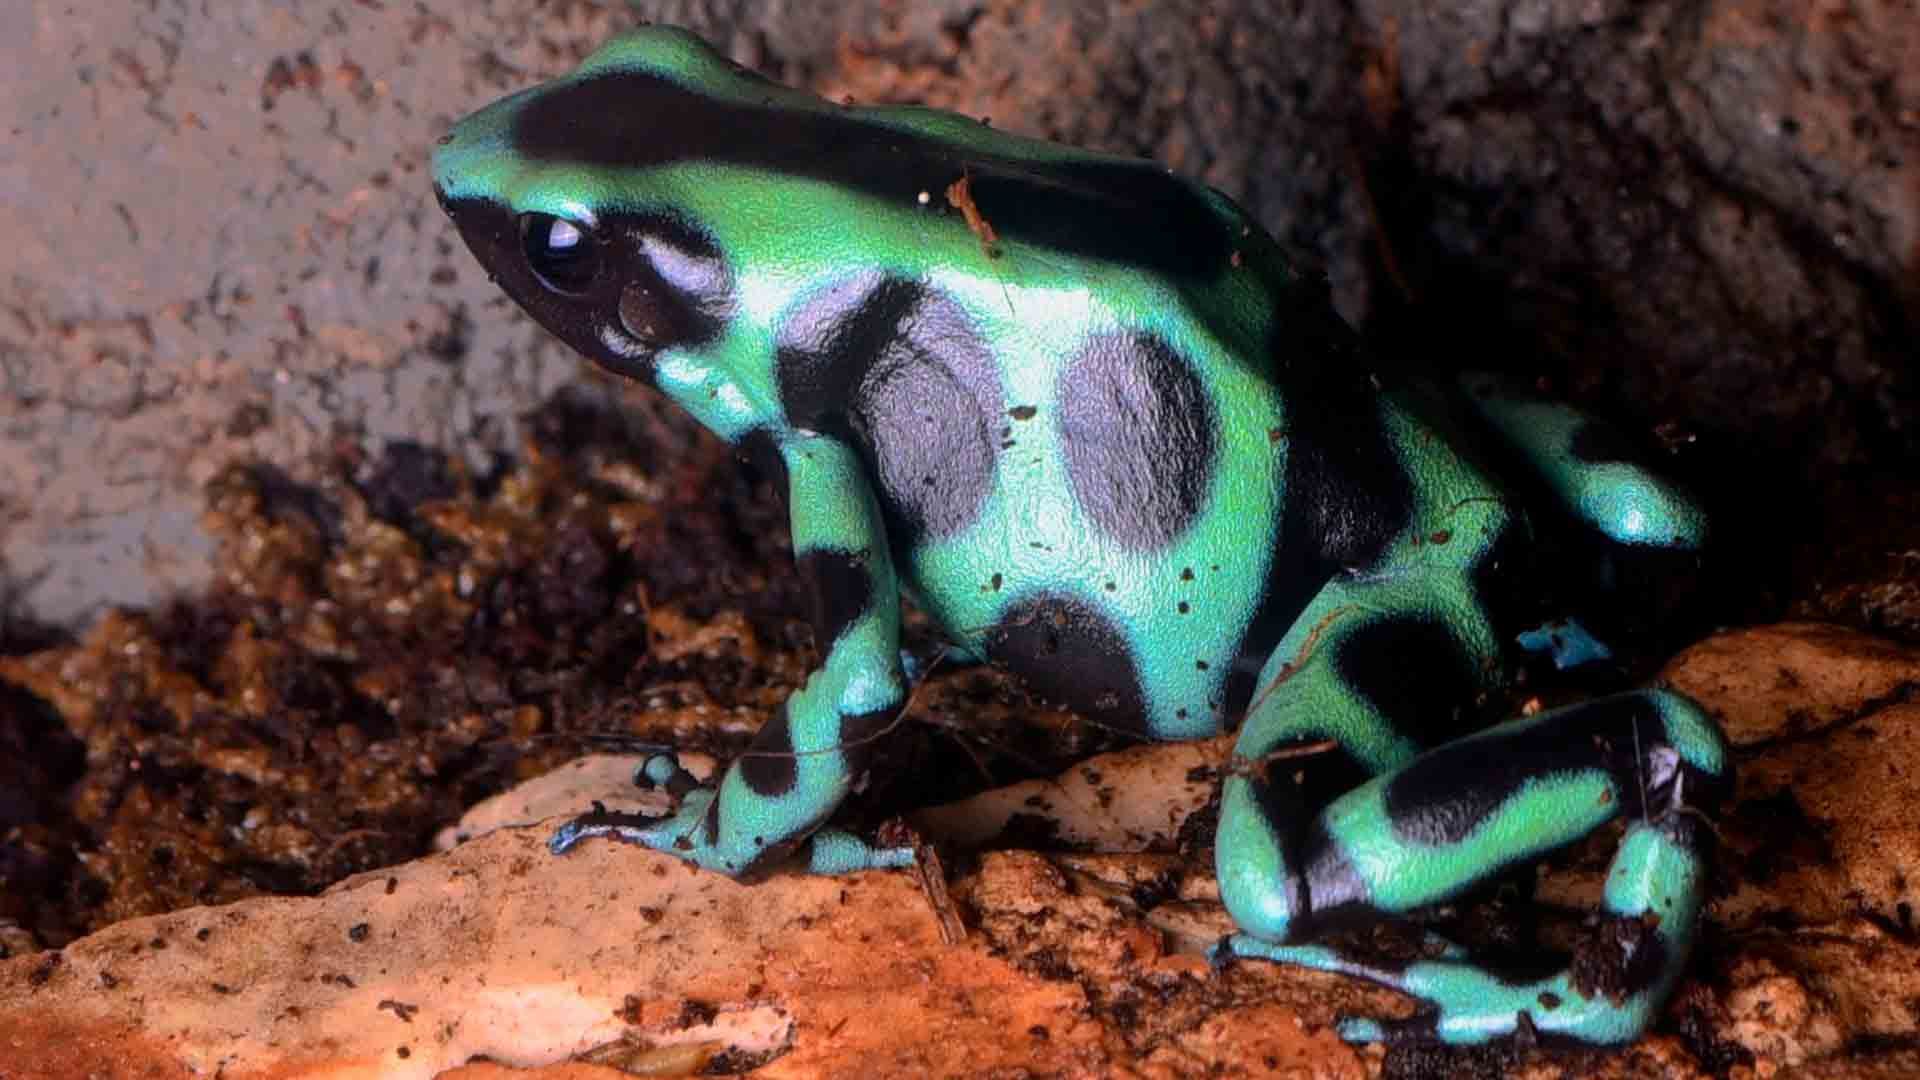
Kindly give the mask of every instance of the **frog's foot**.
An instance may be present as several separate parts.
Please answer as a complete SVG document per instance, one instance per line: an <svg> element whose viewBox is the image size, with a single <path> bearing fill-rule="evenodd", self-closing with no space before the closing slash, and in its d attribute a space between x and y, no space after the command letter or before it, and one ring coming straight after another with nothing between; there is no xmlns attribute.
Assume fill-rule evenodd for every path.
<svg viewBox="0 0 1920 1080"><path fill-rule="evenodd" d="M689 850L701 816L711 804L713 792L682 767L677 756L670 752L650 754L635 770L631 781L642 790L661 790L674 801L677 811L661 814L611 811L596 799L591 810L560 827L549 840L549 850L556 855L564 854L581 841L593 837L606 837L652 849L678 854Z"/></svg>
<svg viewBox="0 0 1920 1080"><path fill-rule="evenodd" d="M1419 962L1393 980L1375 979L1425 1001L1430 1008L1417 1016L1396 1020L1344 1016L1337 1027L1342 1038L1352 1043L1423 1044L1427 1043L1474 1044L1525 1034L1545 1040L1614 1045L1631 1041L1647 1028L1663 1001L1668 980L1661 980L1656 990L1610 996L1603 992L1582 993L1571 970L1543 979L1510 981L1470 963Z"/></svg>
<svg viewBox="0 0 1920 1080"><path fill-rule="evenodd" d="M915 848L908 846L876 846L844 829L828 827L815 831L807 841L806 870L813 874L838 875L873 869L900 869L914 866L916 858Z"/></svg>
<svg viewBox="0 0 1920 1080"><path fill-rule="evenodd" d="M1700 823L1691 820L1654 823L1642 819L1630 827L1606 883L1604 918L1565 970L1543 978L1511 978L1474 963L1460 947L1430 935L1425 957L1404 964L1361 958L1326 944L1274 944L1243 933L1225 938L1210 954L1216 965L1238 958L1262 959L1364 978L1421 1000L1427 1008L1404 1021L1345 1016L1339 1023L1340 1036L1351 1042L1476 1044L1519 1034L1590 1044L1621 1044L1640 1036L1664 1001L1688 956L1704 892L1704 861L1694 842Z"/></svg>
<svg viewBox="0 0 1920 1080"><path fill-rule="evenodd" d="M1211 954L1217 965L1232 959L1259 959L1364 978L1421 1000L1425 1008L1412 1017L1393 1020L1354 1016L1340 1017L1336 1030L1349 1043L1423 1044L1435 1043L1476 1044L1530 1030L1538 1035L1598 1043L1628 1042L1645 1028L1664 993L1664 979L1655 992L1624 995L1616 1000L1602 993L1581 993L1571 970L1538 980L1510 980L1466 960L1464 954L1423 960L1400 966L1362 960L1326 944L1276 945L1240 933L1223 940Z"/></svg>
<svg viewBox="0 0 1920 1080"><path fill-rule="evenodd" d="M603 837L673 855L703 868L739 878L781 860L788 852L798 851L808 873L843 874L866 869L894 868L912 865L915 856L911 847L876 847L842 828L822 828L802 836L771 842L761 833L721 828L722 807L718 789L702 785L669 754L657 754L646 760L634 774L637 786L662 789L677 800L677 808L665 815L612 811L596 802L592 810L561 826L548 841L549 851L561 856L586 838Z"/></svg>

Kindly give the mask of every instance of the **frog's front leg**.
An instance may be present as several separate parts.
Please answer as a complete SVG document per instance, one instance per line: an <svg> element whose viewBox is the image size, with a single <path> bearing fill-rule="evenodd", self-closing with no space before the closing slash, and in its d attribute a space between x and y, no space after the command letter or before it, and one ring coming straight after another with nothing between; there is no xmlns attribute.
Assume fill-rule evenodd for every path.
<svg viewBox="0 0 1920 1080"><path fill-rule="evenodd" d="M863 776L876 740L903 704L906 689L899 654L899 594L879 508L855 451L831 437L809 434L788 439L780 449L788 476L794 550L813 599L813 623L823 662L762 728L749 748L712 788L694 785L670 759L650 759L641 775L680 798L674 813L658 818L596 810L559 829L549 845L557 854L589 836L608 836L679 856L702 867L737 876L759 870L805 845L805 863L814 872L843 872L910 862L910 851L871 847L844 830L819 828Z"/></svg>

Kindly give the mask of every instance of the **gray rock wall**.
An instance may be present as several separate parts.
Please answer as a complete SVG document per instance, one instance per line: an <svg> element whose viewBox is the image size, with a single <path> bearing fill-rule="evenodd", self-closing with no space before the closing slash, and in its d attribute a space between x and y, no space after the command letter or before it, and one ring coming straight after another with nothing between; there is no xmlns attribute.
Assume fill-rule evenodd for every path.
<svg viewBox="0 0 1920 1080"><path fill-rule="evenodd" d="M1632 3L1627 0L1225 3L683 3L639 4L650 17L699 27L749 64L836 95L924 101L991 117L997 126L1161 158L1242 198L1281 237L1326 264L1343 311L1419 364L1475 355L1561 374L1571 390L1634 415L1729 434L1806 470L1911 463L1916 449L1914 345L1920 287L1920 24L1910 4L1874 0L1815 10L1788 0ZM454 117L500 93L561 71L633 16L617 4L270 2L105 4L23 0L1 6L0 252L0 614L71 624L103 604L140 604L205 579L199 487L233 457L265 458L301 478L316 455L339 442L415 440L481 461L518 448L515 417L567 382L599 379L514 311L467 258L432 203L424 168L434 139Z"/></svg>

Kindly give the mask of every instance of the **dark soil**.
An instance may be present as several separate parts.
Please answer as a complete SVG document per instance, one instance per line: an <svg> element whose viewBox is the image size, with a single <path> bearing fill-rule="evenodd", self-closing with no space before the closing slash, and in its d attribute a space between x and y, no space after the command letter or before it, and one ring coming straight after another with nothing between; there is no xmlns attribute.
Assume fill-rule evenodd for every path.
<svg viewBox="0 0 1920 1080"><path fill-rule="evenodd" d="M222 541L217 588L150 614L114 613L67 646L36 640L0 666L0 927L0 954L53 947L118 920L263 893L312 894L349 875L416 857L472 803L613 737L731 753L801 680L814 657L779 493L665 406L625 415L580 395L563 395L536 417L524 460L481 477L422 447L401 444L370 460L342 451L317 487L296 486L272 470L236 466L209 487L207 516ZM913 799L943 798L1059 767L1105 743L1068 715L1035 710L997 673L943 671L920 691L879 775L913 774ZM860 806L875 816L895 805L884 782ZM925 657L939 650L917 619L908 638Z"/></svg>

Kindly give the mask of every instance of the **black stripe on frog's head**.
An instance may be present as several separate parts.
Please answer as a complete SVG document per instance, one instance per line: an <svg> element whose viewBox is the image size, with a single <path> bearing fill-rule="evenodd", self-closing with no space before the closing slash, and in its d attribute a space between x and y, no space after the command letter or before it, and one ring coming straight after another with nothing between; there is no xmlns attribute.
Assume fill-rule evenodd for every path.
<svg viewBox="0 0 1920 1080"><path fill-rule="evenodd" d="M1229 270L1234 252L1247 245L1248 221L1223 197L1147 161L1099 154L1022 138L937 110L848 107L772 83L736 65L691 34L666 27L646 27L611 40L570 75L513 95L455 126L454 136L465 148L436 154L436 175L450 195L487 187L517 187L543 175L581 177L580 189L648 189L652 170L686 166L756 178L771 201L789 184L847 194L847 228L857 228L859 202L914 211L964 179L976 211L1007 241L1122 265L1176 281L1211 282ZM447 185L445 168L467 174ZM962 216L943 214L956 229ZM673 182L656 192L670 198Z"/></svg>
<svg viewBox="0 0 1920 1080"><path fill-rule="evenodd" d="M597 213L581 209L517 209L504 200L480 195L452 196L438 174L435 181L441 204L491 278L545 328L611 372L650 381L654 358L665 349L705 347L719 338L735 305L734 275L718 247L702 232L671 214L618 211Z"/></svg>

